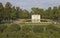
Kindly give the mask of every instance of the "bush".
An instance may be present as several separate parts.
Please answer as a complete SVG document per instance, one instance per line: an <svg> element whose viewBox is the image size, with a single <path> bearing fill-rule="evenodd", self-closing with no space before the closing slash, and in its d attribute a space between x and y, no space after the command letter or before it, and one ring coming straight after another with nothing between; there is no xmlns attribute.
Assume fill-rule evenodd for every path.
<svg viewBox="0 0 60 38"><path fill-rule="evenodd" d="M21 27L17 24L13 24L9 26L8 27L5 31L8 32L20 31Z"/></svg>
<svg viewBox="0 0 60 38"><path fill-rule="evenodd" d="M44 26L34 26L33 29L33 31L38 33L42 33L44 29L43 30Z"/></svg>
<svg viewBox="0 0 60 38"><path fill-rule="evenodd" d="M26 32L32 31L32 27L27 25L28 26L24 25L26 26L22 26L22 30Z"/></svg>
<svg viewBox="0 0 60 38"><path fill-rule="evenodd" d="M0 24L0 32L3 32L7 27L7 26L2 24L1 26Z"/></svg>

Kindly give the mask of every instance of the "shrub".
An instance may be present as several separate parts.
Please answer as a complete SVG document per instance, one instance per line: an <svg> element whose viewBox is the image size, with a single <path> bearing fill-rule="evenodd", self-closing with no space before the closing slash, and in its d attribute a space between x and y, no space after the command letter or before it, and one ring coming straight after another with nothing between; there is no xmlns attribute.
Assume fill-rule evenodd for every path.
<svg viewBox="0 0 60 38"><path fill-rule="evenodd" d="M13 24L9 26L8 27L5 31L10 32L19 31L21 29L19 25L17 24Z"/></svg>
<svg viewBox="0 0 60 38"><path fill-rule="evenodd" d="M7 27L7 26L2 24L1 26L0 24L0 32L3 32Z"/></svg>

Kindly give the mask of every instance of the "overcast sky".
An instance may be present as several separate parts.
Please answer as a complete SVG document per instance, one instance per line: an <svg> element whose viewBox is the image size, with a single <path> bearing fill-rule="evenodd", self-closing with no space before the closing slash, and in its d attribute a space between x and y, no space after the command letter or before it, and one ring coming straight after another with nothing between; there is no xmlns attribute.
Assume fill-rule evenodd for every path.
<svg viewBox="0 0 60 38"><path fill-rule="evenodd" d="M33 7L37 7L41 8L46 9L49 7L58 6L60 5L60 0L0 0L0 2L2 2L4 6L6 3L6 2L10 2L13 6L19 6L21 8L29 10Z"/></svg>

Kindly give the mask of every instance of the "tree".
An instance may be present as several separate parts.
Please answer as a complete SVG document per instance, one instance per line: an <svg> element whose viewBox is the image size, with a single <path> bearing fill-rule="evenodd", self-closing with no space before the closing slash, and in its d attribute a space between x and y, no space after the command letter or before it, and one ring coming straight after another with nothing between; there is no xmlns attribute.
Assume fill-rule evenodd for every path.
<svg viewBox="0 0 60 38"><path fill-rule="evenodd" d="M5 16L4 17L6 20L10 20L11 18L11 6L12 6L8 1L5 6L5 14L4 12Z"/></svg>
<svg viewBox="0 0 60 38"><path fill-rule="evenodd" d="M53 15L52 11L52 8L50 7L46 10L45 14L46 12L46 18L51 19L52 19L52 13Z"/></svg>
<svg viewBox="0 0 60 38"><path fill-rule="evenodd" d="M58 19L60 22L60 5L58 8Z"/></svg>
<svg viewBox="0 0 60 38"><path fill-rule="evenodd" d="M35 14L40 14L40 9L38 8L30 8L32 9L32 13Z"/></svg>
<svg viewBox="0 0 60 38"><path fill-rule="evenodd" d="M41 18L45 17L43 16L44 12L44 10L43 9L35 8L30 8L32 9L31 14L37 14L41 15Z"/></svg>
<svg viewBox="0 0 60 38"><path fill-rule="evenodd" d="M12 20L16 19L16 11L15 6L13 6L11 12L11 18Z"/></svg>
<svg viewBox="0 0 60 38"><path fill-rule="evenodd" d="M29 18L29 12L26 10L22 10L22 12L20 14L20 18L24 19L22 18L26 19Z"/></svg>
<svg viewBox="0 0 60 38"><path fill-rule="evenodd" d="M0 24L3 18L3 12L4 8L2 4L1 2L0 5Z"/></svg>
<svg viewBox="0 0 60 38"><path fill-rule="evenodd" d="M54 7L52 13L53 11L53 19L57 20L58 16L58 12L57 7Z"/></svg>
<svg viewBox="0 0 60 38"><path fill-rule="evenodd" d="M20 8L18 7L16 7L16 18L19 18L20 16Z"/></svg>

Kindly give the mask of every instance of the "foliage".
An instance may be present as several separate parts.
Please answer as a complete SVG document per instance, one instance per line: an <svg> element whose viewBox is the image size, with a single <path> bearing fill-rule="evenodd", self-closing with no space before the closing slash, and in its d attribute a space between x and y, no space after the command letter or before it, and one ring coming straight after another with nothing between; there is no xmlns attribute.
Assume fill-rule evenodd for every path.
<svg viewBox="0 0 60 38"><path fill-rule="evenodd" d="M0 38L60 38L60 27L59 29L60 25L56 24L58 25L53 24L47 25L35 25L37 26L33 25L32 26L26 25L22 25L14 24L9 25L11 26L4 25L0 25L0 34ZM44 31L44 26L46 29ZM1 30L2 28L3 30L2 32ZM22 27L21 28L21 26L22 26Z"/></svg>
<svg viewBox="0 0 60 38"><path fill-rule="evenodd" d="M16 24L13 24L11 25L10 26L6 28L5 32L14 32L15 31L16 32L22 29L21 28L20 26Z"/></svg>
<svg viewBox="0 0 60 38"><path fill-rule="evenodd" d="M0 25L0 31L1 33L5 31L4 30L8 27L5 25Z"/></svg>
<svg viewBox="0 0 60 38"><path fill-rule="evenodd" d="M56 6L52 8L50 6L49 8L44 10L45 9L37 8L33 8L35 7L31 8L31 11L28 11L24 9L23 11L20 7L18 7L12 6L11 3L7 2L5 6L5 8L2 4L1 2L0 5L0 22L1 24L4 19L6 21L7 19L7 21L20 19L31 19L31 15L33 14L37 14L41 15L41 18L46 19L56 20L60 22L60 6L56 7Z"/></svg>

